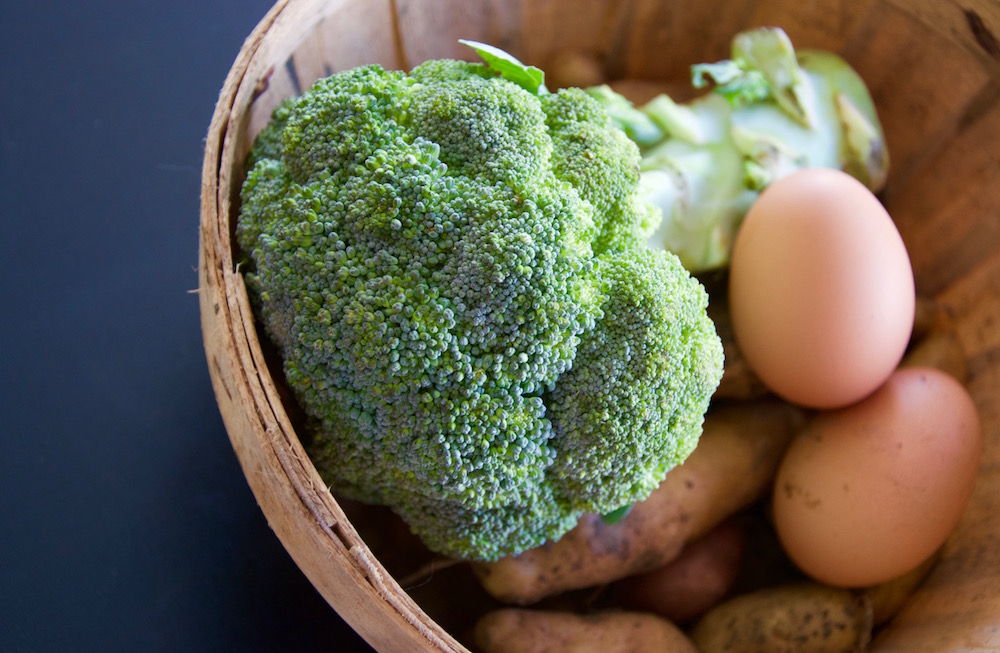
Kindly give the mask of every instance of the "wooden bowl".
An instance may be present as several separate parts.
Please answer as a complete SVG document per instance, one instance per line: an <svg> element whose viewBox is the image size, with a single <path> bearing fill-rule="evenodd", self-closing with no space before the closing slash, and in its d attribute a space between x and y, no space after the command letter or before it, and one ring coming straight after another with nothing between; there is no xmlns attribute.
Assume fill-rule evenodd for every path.
<svg viewBox="0 0 1000 653"><path fill-rule="evenodd" d="M817 47L840 52L868 82L884 124L894 168L882 197L898 225L913 260L918 292L947 308L969 369L968 386L977 403L984 424L985 452L975 496L931 576L871 648L877 651L972 651L1000 649L1000 462L1000 37L1000 2L988 0L861 0L830 3L770 0L280 0L247 39L225 81L207 136L203 174L200 245L200 300L205 347L214 389L229 436L249 483L269 523L294 560L322 595L372 646L381 651L466 651L462 644L403 591L318 476L294 431L291 407L256 330L243 280L234 260L233 230L247 149L277 103L325 74L369 62L403 70L431 57L472 58L458 38L482 40L508 50L526 62L545 68L569 50L590 56L609 78L685 79L689 64L726 58L730 37L741 29L763 25L783 26L797 47Z"/></svg>

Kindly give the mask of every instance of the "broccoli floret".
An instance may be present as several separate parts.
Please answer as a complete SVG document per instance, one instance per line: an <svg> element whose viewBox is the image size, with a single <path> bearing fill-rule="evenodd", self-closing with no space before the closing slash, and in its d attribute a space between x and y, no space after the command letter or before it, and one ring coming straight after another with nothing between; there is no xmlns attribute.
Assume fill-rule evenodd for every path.
<svg viewBox="0 0 1000 653"><path fill-rule="evenodd" d="M622 247L644 233L648 205L639 203L636 194L640 171L639 150L617 126L603 108L581 89L570 88L541 97L547 117L547 124L554 149L551 166L557 177L570 183L592 207L599 236L593 245L595 253Z"/></svg>
<svg viewBox="0 0 1000 653"><path fill-rule="evenodd" d="M442 60L423 63L408 74L367 66L332 75L280 106L251 151L235 237L244 253L247 288L262 325L282 356L285 380L308 417L308 450L320 473L336 492L364 501L389 505L436 551L461 558L490 560L559 538L587 511L606 512L644 497L695 446L709 398L721 378L721 344L705 312L705 292L670 253L644 248L641 225L654 212L637 198L639 151L614 125L599 102L581 92L548 93L535 75L505 76L482 64Z"/></svg>
<svg viewBox="0 0 1000 653"><path fill-rule="evenodd" d="M718 371L723 362L715 332L705 313L708 298L699 282L683 273L679 260L636 244L628 250L600 255L595 266L606 300L602 306L603 315L579 347L573 367L561 376L547 402L557 454L550 473L561 497L586 497L585 511L596 502L607 512L650 495L671 468L684 461L696 445L700 435L706 390L718 384Z"/></svg>

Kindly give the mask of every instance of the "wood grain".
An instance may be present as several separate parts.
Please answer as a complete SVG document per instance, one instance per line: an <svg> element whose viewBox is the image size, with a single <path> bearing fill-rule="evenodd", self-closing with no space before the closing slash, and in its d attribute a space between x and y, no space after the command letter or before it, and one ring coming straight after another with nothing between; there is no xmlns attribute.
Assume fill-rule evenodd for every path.
<svg viewBox="0 0 1000 653"><path fill-rule="evenodd" d="M895 186L909 178L914 168L951 138L959 127L968 108L991 81L990 73L980 65L979 59L963 47L956 47L947 35L915 18L905 10L884 2L874 6L868 13L863 29L845 45L844 53L868 85L883 123L887 144L890 152L892 183L885 191L890 197Z"/></svg>
<svg viewBox="0 0 1000 653"><path fill-rule="evenodd" d="M521 14L522 0L480 0L473 2L466 0L395 0L396 12L400 39L405 53L405 67L409 68L427 59L440 58L451 58L469 60L478 60L473 50L459 43L459 39L475 40L489 43L511 52L519 52L521 31L519 21Z"/></svg>
<svg viewBox="0 0 1000 653"><path fill-rule="evenodd" d="M269 372L233 251L232 235L246 151L278 102L324 74L368 62L404 69L432 56L472 57L456 40L460 37L489 41L538 66L569 50L593 56L610 74L660 80L686 78L688 65L727 56L729 36L741 29L767 23L784 27L797 44L836 49L856 67L871 87L887 136L894 164L884 199L908 245L920 290L946 308L968 370L968 386L980 411L986 447L974 499L931 575L870 649L882 653L998 650L1000 643L1000 458L1000 180L1000 2L993 0L758 0L669 2L653 0L280 0L247 38L222 87L205 142L201 208L199 292L206 357L222 418L246 478L277 537L320 593L378 651L466 652L462 643L427 616L387 572L321 480L301 447L277 383Z"/></svg>
<svg viewBox="0 0 1000 653"><path fill-rule="evenodd" d="M869 12L877 0L761 0L749 20L748 25L778 25L785 29L793 43L798 47L818 48L834 51L842 51L845 45L869 19Z"/></svg>
<svg viewBox="0 0 1000 653"><path fill-rule="evenodd" d="M995 104L971 122L960 125L955 134L943 144L941 148L916 168L905 187L894 190L890 205L913 262L917 287L921 293L930 294L937 293L963 276L1000 247L1000 220L967 220L968 215L988 215L1000 205L1000 159L996 156L1000 148L1000 104Z"/></svg>

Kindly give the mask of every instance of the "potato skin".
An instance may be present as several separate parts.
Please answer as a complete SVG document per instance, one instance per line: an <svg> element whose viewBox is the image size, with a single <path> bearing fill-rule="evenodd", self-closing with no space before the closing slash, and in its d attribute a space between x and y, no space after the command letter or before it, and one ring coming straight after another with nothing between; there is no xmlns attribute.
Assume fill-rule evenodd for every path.
<svg viewBox="0 0 1000 653"><path fill-rule="evenodd" d="M623 579L614 585L613 592L616 599L626 608L658 614L678 624L690 623L722 600L733 586L739 574L744 554L746 537L743 528L734 520L727 520L702 537L687 544L676 559L657 569Z"/></svg>
<svg viewBox="0 0 1000 653"><path fill-rule="evenodd" d="M712 609L700 619L691 632L691 637L699 653L851 653L864 650L871 638L872 626L872 607L867 597L849 591L807 582L764 589L730 599Z"/></svg>
<svg viewBox="0 0 1000 653"><path fill-rule="evenodd" d="M768 390L751 369L735 339L730 315L728 302L725 297L725 287L716 287L720 283L716 281L715 285L707 286L712 299L708 306L708 314L714 323L723 346L724 356L724 374L713 396L713 400L726 399L748 399L761 398L768 394Z"/></svg>
<svg viewBox="0 0 1000 653"><path fill-rule="evenodd" d="M955 332L951 329L934 332L914 343L901 362L902 367L932 367L948 374L961 382L965 383L968 378L968 368L966 356Z"/></svg>
<svg viewBox="0 0 1000 653"><path fill-rule="evenodd" d="M610 525L597 515L585 515L577 526L557 541L494 562L475 566L476 573L485 590L499 600L508 604L527 605L563 591L595 586L654 569L676 558L686 543L703 535L732 514L756 501L770 489L776 469L791 439L805 421L805 411L778 400L757 400L717 405L709 411L698 447L682 465L672 470L647 500L639 503L621 520Z"/></svg>
<svg viewBox="0 0 1000 653"><path fill-rule="evenodd" d="M692 643L682 631L670 622L654 615L631 612L609 611L584 615L572 613L516 608L505 608L486 614L478 622L474 631L476 645L482 653L633 653L645 651L655 651L665 653L698 653Z"/></svg>
<svg viewBox="0 0 1000 653"><path fill-rule="evenodd" d="M898 577L877 585L864 589L872 605L874 626L884 625L896 615L916 589L927 577L940 558L940 548L936 553L912 570Z"/></svg>

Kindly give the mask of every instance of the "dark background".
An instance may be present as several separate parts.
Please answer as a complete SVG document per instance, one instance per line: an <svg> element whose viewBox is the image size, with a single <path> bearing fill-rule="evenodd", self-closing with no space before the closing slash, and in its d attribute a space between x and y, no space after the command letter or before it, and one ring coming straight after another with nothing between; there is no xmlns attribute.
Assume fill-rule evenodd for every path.
<svg viewBox="0 0 1000 653"><path fill-rule="evenodd" d="M2 0L0 14L0 652L370 651L308 584L269 529L241 473L214 400L202 346L196 290L200 180L204 138L222 83L244 39L271 6L271 0L182 0L153 2Z"/></svg>

